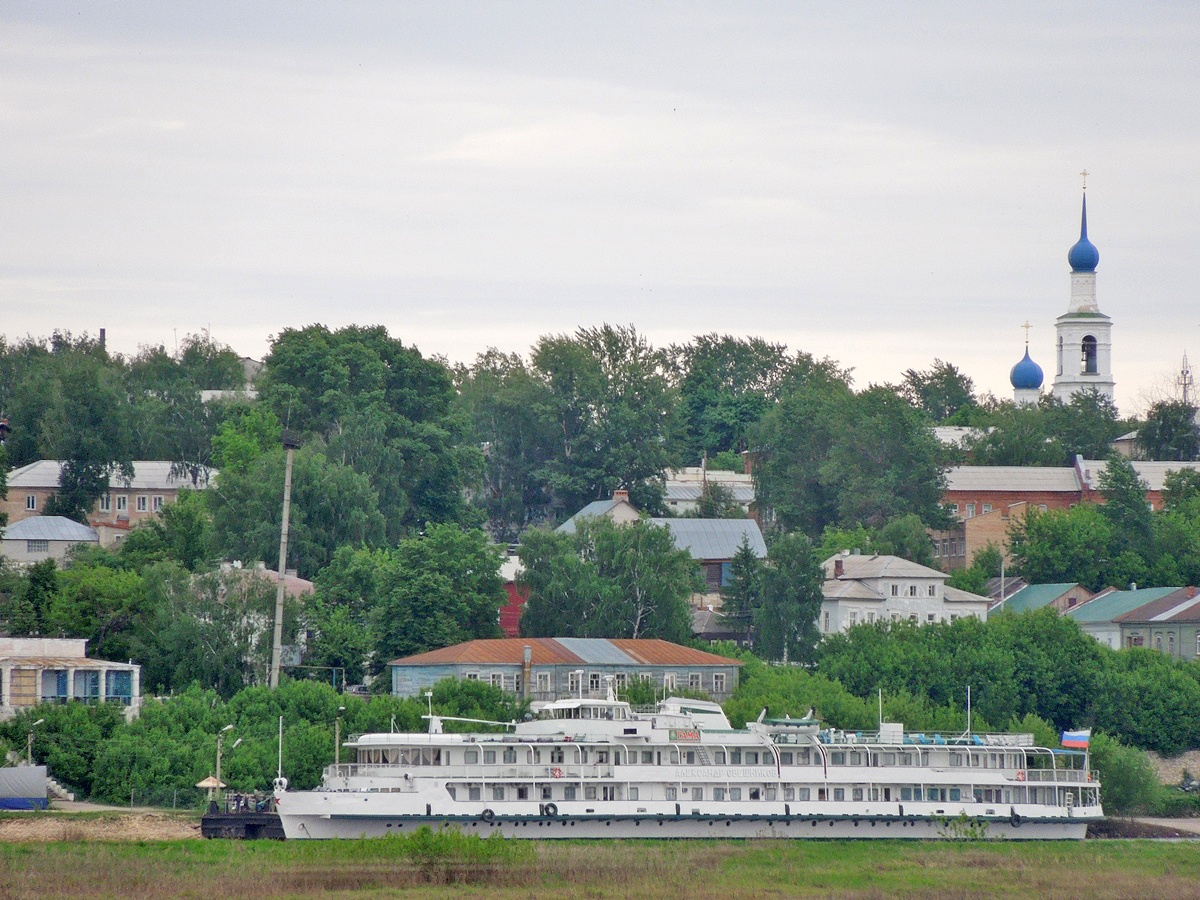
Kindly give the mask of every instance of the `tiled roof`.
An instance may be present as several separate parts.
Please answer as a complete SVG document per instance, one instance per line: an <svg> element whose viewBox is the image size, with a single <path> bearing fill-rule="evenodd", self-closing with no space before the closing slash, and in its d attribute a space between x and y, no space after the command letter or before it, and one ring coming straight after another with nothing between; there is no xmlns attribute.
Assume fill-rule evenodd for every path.
<svg viewBox="0 0 1200 900"><path fill-rule="evenodd" d="M650 520L655 525L667 527L672 533L676 547L687 551L695 560L729 560L735 556L744 538L757 558L766 558L767 550L760 528L753 519L725 519L655 518Z"/></svg>
<svg viewBox="0 0 1200 900"><path fill-rule="evenodd" d="M1078 583L1031 584L1014 593L1000 603L995 606L994 611L1008 611L1016 613L1043 608L1069 591L1078 587Z"/></svg>
<svg viewBox="0 0 1200 900"><path fill-rule="evenodd" d="M133 461L134 478L127 480L117 473L110 476L110 485L113 489L138 490L173 490L191 486L190 478L175 478L171 476L172 463L168 461ZM57 488L63 462L56 460L40 460L8 472L8 488ZM205 479L214 477L217 471L205 468L200 481L203 486Z"/></svg>
<svg viewBox="0 0 1200 900"><path fill-rule="evenodd" d="M1075 469L1068 467L980 466L956 466L946 472L947 491L1069 492L1079 492L1081 488Z"/></svg>
<svg viewBox="0 0 1200 900"><path fill-rule="evenodd" d="M4 540L41 540L62 542L67 541L75 543L88 542L98 542L99 538L96 529L61 516L32 516L3 529L2 535Z"/></svg>
<svg viewBox="0 0 1200 900"><path fill-rule="evenodd" d="M657 639L510 638L506 639L479 639L394 660L389 664L395 666L413 666L471 664L500 664L519 665L523 663L525 646L530 647L532 665L587 664L608 665L742 665L737 661Z"/></svg>
<svg viewBox="0 0 1200 900"><path fill-rule="evenodd" d="M1108 592L1068 610L1065 614L1084 624L1093 624L1111 622L1118 616L1134 611L1147 604L1180 589L1173 587Z"/></svg>

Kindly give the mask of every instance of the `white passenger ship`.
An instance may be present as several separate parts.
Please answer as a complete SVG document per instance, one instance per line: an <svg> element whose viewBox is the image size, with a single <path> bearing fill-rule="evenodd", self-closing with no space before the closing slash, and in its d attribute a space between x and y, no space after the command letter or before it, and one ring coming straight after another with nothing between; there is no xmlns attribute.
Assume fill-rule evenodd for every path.
<svg viewBox="0 0 1200 900"><path fill-rule="evenodd" d="M443 734L441 718L430 714L428 733L372 733L351 739L356 761L328 767L316 791L287 791L284 778L276 786L276 804L287 839L380 837L424 826L453 825L469 833L525 838L924 838L983 836L1016 839L1081 839L1088 823L1102 818L1098 783L1085 752L1037 748L1028 734L971 734L953 737L907 733L897 724L883 724L877 734L823 729L815 719L761 719L734 730L717 703L671 697L651 713L638 713L610 695L608 699L563 699L543 705L535 719L510 725L512 733Z"/></svg>

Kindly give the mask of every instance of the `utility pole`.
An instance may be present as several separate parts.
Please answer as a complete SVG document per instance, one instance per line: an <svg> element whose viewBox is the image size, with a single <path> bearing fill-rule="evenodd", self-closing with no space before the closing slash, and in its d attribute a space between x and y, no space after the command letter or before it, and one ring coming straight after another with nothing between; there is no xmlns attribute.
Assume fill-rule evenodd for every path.
<svg viewBox="0 0 1200 900"><path fill-rule="evenodd" d="M282 631L284 608L286 565L288 542L290 502L294 452L300 442L285 428L282 433L282 442L286 450L285 478L283 500L281 534L278 567L278 580L276 597L271 666L269 684L273 690L279 686L282 650Z"/></svg>

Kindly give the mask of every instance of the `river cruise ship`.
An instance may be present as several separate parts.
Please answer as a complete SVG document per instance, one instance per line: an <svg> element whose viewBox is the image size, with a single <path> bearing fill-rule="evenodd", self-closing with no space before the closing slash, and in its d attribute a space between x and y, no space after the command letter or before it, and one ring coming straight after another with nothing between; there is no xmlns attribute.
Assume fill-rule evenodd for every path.
<svg viewBox="0 0 1200 900"><path fill-rule="evenodd" d="M609 695L606 699L576 697L542 704L533 716L504 733L444 733L443 718L430 714L427 733L365 733L346 742L354 760L328 767L317 790L289 792L284 778L276 786L276 804L287 839L359 838L401 834L423 825L518 838L931 838L1082 839L1088 823L1102 818L1100 788L1086 751L1037 748L1029 734L972 734L949 736L905 732L901 725L884 723L877 732L850 732L826 728L813 718L760 718L741 729L732 728L719 704L671 697L651 712L639 712Z"/></svg>

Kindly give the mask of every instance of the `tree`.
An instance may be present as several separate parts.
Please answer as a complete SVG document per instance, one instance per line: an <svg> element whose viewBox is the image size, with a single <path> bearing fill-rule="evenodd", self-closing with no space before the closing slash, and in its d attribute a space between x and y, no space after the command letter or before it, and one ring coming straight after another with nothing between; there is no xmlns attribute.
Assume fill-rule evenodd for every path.
<svg viewBox="0 0 1200 900"><path fill-rule="evenodd" d="M523 569L519 581L531 591L520 622L522 635L553 637L659 638L679 642L690 637L689 595L700 588L700 568L686 551L676 549L669 529L644 521L619 525L603 519L582 519L573 535L531 530L519 549Z"/></svg>
<svg viewBox="0 0 1200 900"><path fill-rule="evenodd" d="M337 547L347 545L379 546L384 540L384 519L378 509L377 496L368 479L348 466L330 460L314 448L304 447L295 453L288 546L288 568L295 568L301 577L310 578L328 562ZM277 568L281 523L285 459L283 448L278 448L254 461L245 474L230 473L222 476L218 486L204 493L212 511L216 545L222 555L247 562L260 561Z"/></svg>
<svg viewBox="0 0 1200 900"><path fill-rule="evenodd" d="M987 417L965 440L965 448L975 464L985 466L1061 466L1066 464L1066 451L1059 440L1051 433L1049 420L1042 408L1004 403L990 411Z"/></svg>
<svg viewBox="0 0 1200 900"><path fill-rule="evenodd" d="M141 576L135 572L118 570L100 566L74 565L58 574L59 588L45 612L45 626L48 633L88 638L89 653L98 658L122 660L133 656L132 631L148 610L148 603Z"/></svg>
<svg viewBox="0 0 1200 900"><path fill-rule="evenodd" d="M785 534L777 537L770 546L767 561L761 572L759 606L755 611L756 653L770 659L798 662L811 661L819 636L817 622L823 596L822 589L824 578L820 563L815 557L810 541L803 534Z"/></svg>
<svg viewBox="0 0 1200 900"><path fill-rule="evenodd" d="M1072 465L1076 456L1092 459L1101 459L1109 455L1112 441L1126 430L1127 426L1119 420L1117 410L1111 399L1095 390L1089 390L1074 394L1066 404L1051 395L1042 398L1041 406L1047 417L1049 430L1064 450L1065 458L1061 464Z"/></svg>
<svg viewBox="0 0 1200 900"><path fill-rule="evenodd" d="M933 421L941 423L955 416L960 410L964 411L976 405L973 380L949 363L936 358L930 369L921 371L910 369L906 370L901 385L901 393L910 404L926 412Z"/></svg>
<svg viewBox="0 0 1200 900"><path fill-rule="evenodd" d="M1096 590L1106 585L1108 573L1108 560L1103 555L1114 539L1112 522L1093 504L1082 504L1067 511L1042 511L1031 507L1023 517L1012 517L1009 528L1009 547L1015 570L1030 583L1054 583L1077 582Z"/></svg>
<svg viewBox="0 0 1200 900"><path fill-rule="evenodd" d="M1130 550L1144 557L1151 551L1152 529L1152 513L1147 501L1148 486L1138 475L1129 460L1114 453L1109 455L1106 465L1099 477L1099 489L1106 502L1102 507L1102 512L1113 525L1114 549L1118 552Z"/></svg>
<svg viewBox="0 0 1200 900"><path fill-rule="evenodd" d="M874 553L896 556L929 567L934 568L933 545L924 524L916 514L908 514L889 521L877 531L874 541Z"/></svg>
<svg viewBox="0 0 1200 900"><path fill-rule="evenodd" d="M721 587L722 607L726 618L740 631L748 635L752 628L755 610L761 604L761 577L762 563L750 546L747 538L744 537L730 564L730 577L728 583Z"/></svg>
<svg viewBox="0 0 1200 900"><path fill-rule="evenodd" d="M504 599L503 584L499 574L501 555L478 529L465 531L455 524L430 525L422 535L402 540L392 552L378 557L383 564L377 574L379 595L370 613L376 644L376 664L385 663L391 659L474 639L499 636L498 613Z"/></svg>
<svg viewBox="0 0 1200 900"><path fill-rule="evenodd" d="M1197 420L1198 410L1195 405L1178 401L1162 401L1153 405L1147 414L1145 423L1138 429L1136 442L1139 450L1146 460L1192 461L1200 458L1200 424Z"/></svg>
<svg viewBox="0 0 1200 900"><path fill-rule="evenodd" d="M574 336L561 335L540 337L532 352L533 367L546 388L540 413L554 426L555 446L541 472L541 480L554 494L557 507L572 512L594 500L609 497L616 488L629 489L631 501L639 508L656 513L662 506L662 473L677 462L672 438L676 425L676 395L667 376L668 362L664 353L653 348L633 327L607 326L578 330Z"/></svg>

